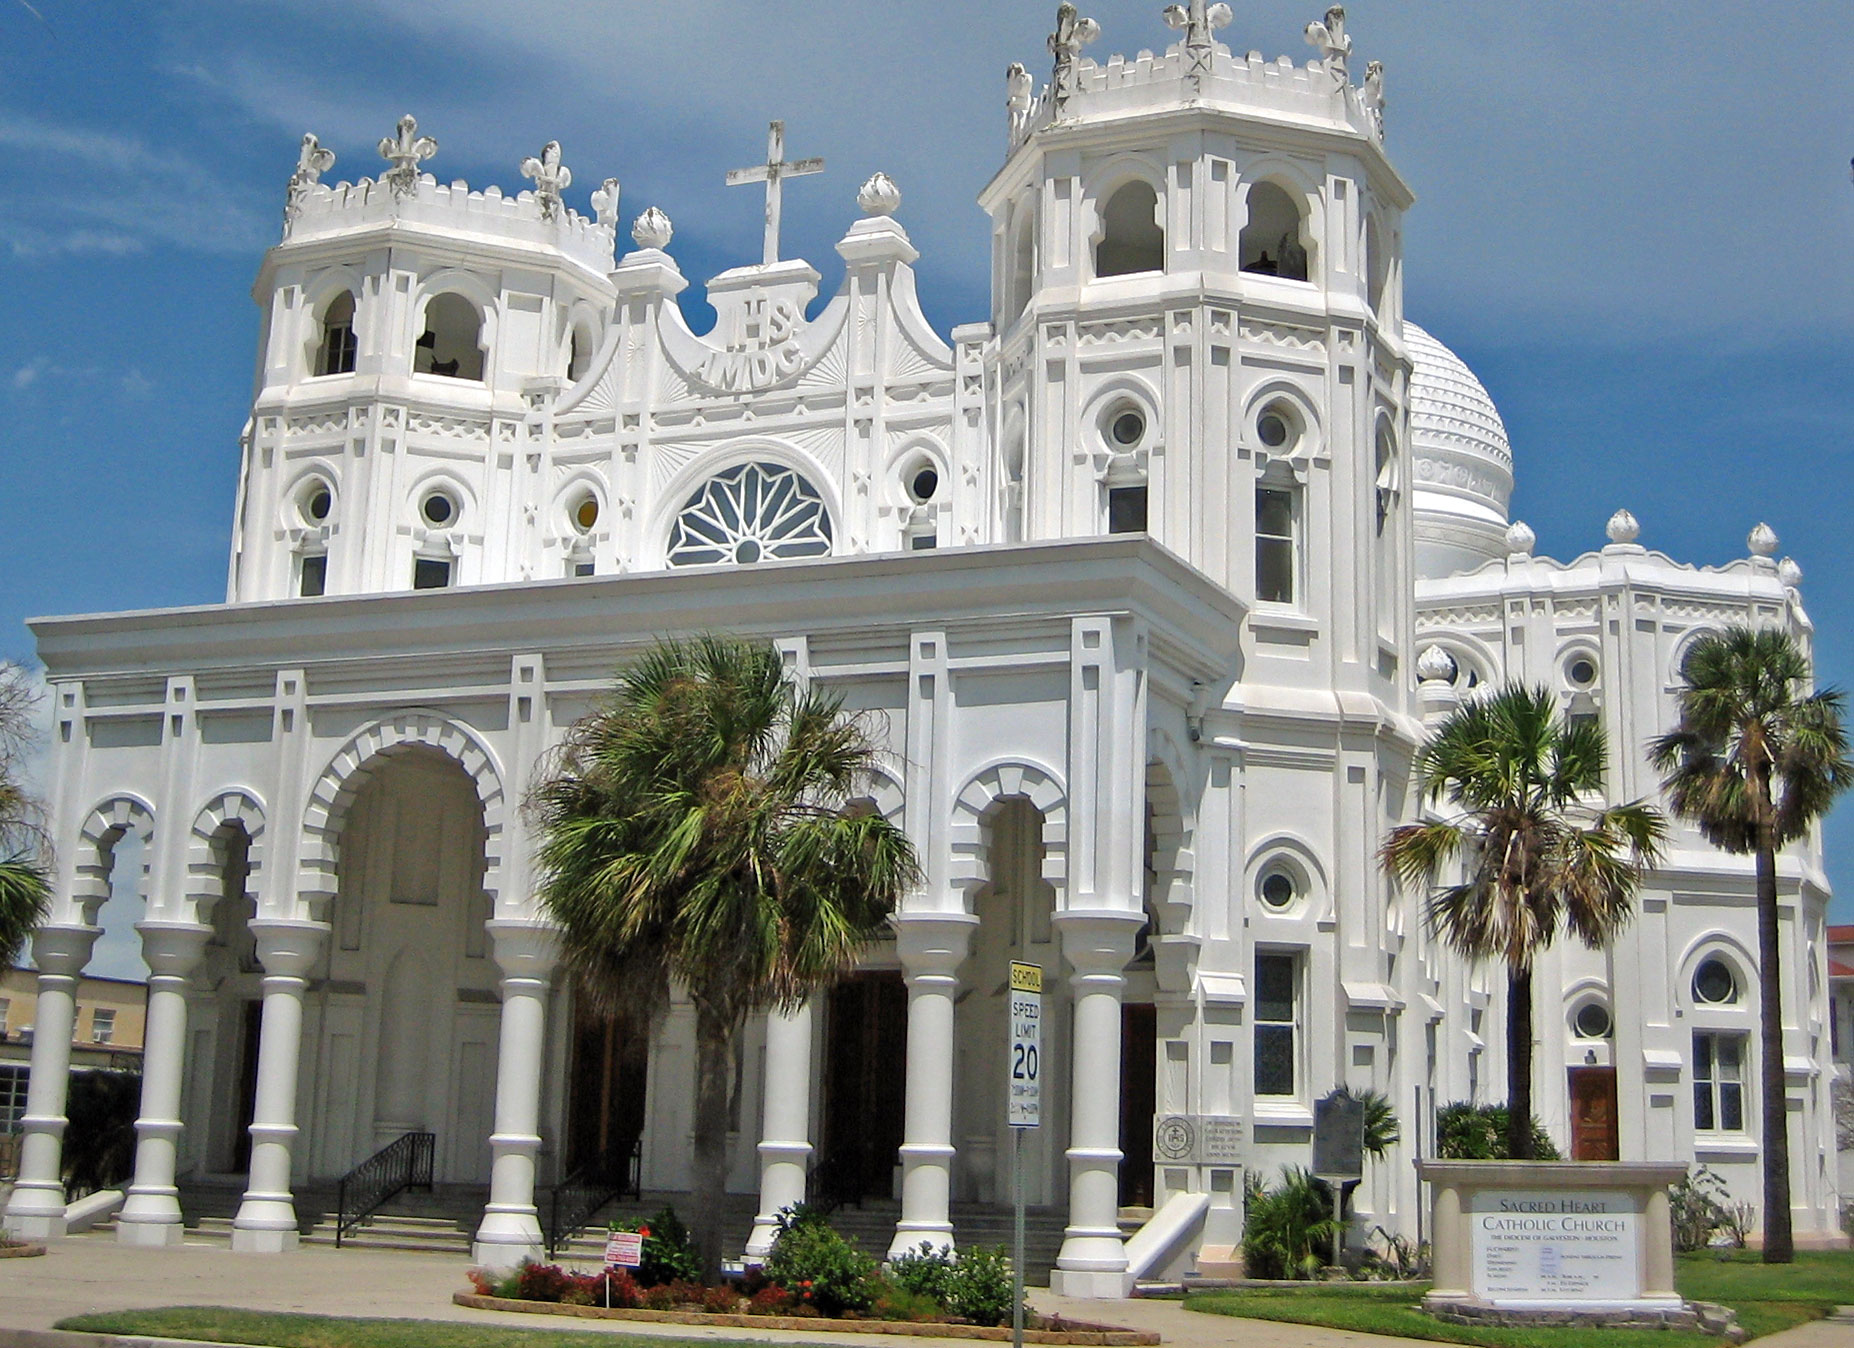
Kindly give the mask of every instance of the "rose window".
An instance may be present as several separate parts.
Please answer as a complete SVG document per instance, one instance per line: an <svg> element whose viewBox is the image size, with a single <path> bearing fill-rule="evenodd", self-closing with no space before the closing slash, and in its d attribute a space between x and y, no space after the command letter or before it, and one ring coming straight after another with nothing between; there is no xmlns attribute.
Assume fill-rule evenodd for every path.
<svg viewBox="0 0 1854 1348"><path fill-rule="evenodd" d="M812 557L830 554L832 542L830 523L822 498L806 479L790 469L768 463L748 463L716 475L691 497L671 528L667 559L672 566L726 563L751 564L762 560Z"/></svg>

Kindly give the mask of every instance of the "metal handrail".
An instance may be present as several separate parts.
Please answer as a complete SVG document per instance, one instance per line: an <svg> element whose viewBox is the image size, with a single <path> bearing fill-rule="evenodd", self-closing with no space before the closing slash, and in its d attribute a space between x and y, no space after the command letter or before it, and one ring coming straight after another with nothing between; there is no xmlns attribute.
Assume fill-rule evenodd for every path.
<svg viewBox="0 0 1854 1348"><path fill-rule="evenodd" d="M345 1235L394 1197L409 1190L432 1191L435 1134L428 1132L407 1132L349 1171L338 1182L335 1244L339 1249Z"/></svg>
<svg viewBox="0 0 1854 1348"><path fill-rule="evenodd" d="M559 1248L582 1229L610 1202L628 1192L634 1199L641 1198L641 1139L632 1139L614 1156L603 1156L577 1167L551 1188L546 1235L547 1258L556 1258Z"/></svg>
<svg viewBox="0 0 1854 1348"><path fill-rule="evenodd" d="M864 1198L861 1182L864 1156L859 1146L833 1147L807 1168L806 1201L808 1206L820 1215L828 1216L847 1204L862 1209Z"/></svg>

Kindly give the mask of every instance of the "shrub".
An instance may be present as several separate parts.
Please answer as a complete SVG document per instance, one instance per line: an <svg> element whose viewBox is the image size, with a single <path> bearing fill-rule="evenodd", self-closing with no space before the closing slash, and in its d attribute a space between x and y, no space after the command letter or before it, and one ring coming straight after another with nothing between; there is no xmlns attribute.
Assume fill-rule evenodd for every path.
<svg viewBox="0 0 1854 1348"><path fill-rule="evenodd" d="M847 1311L865 1311L874 1301L876 1262L835 1230L816 1212L799 1207L779 1213L779 1230L762 1271L770 1281L790 1289L801 1307L809 1306L826 1315L840 1315Z"/></svg>
<svg viewBox="0 0 1854 1348"><path fill-rule="evenodd" d="M470 1268L466 1275L474 1293L481 1296L492 1296L496 1294L497 1282L482 1268ZM4 1233L0 1233L0 1245L12 1243L5 1238Z"/></svg>
<svg viewBox="0 0 1854 1348"><path fill-rule="evenodd" d="M647 1288L679 1281L700 1282L704 1271L700 1255L687 1228L670 1206L666 1206L642 1222L612 1222L610 1229L614 1231L634 1231L642 1234L641 1262L634 1275L639 1286Z"/></svg>
<svg viewBox="0 0 1854 1348"><path fill-rule="evenodd" d="M769 1283L752 1293L747 1302L746 1311L749 1315L772 1316L789 1314L794 1304L794 1299L791 1293L777 1283Z"/></svg>
<svg viewBox="0 0 1854 1348"><path fill-rule="evenodd" d="M646 1309L661 1311L684 1309L706 1309L705 1300L707 1290L699 1282L676 1280L647 1287L641 1292L641 1304Z"/></svg>
<svg viewBox="0 0 1854 1348"><path fill-rule="evenodd" d="M727 1283L705 1288L702 1298L702 1308L708 1312L718 1314L734 1314L739 1312L742 1298L737 1288Z"/></svg>
<svg viewBox="0 0 1854 1348"><path fill-rule="evenodd" d="M1465 1102L1454 1102L1442 1108L1436 1118L1438 1159L1459 1160L1509 1160L1506 1143L1508 1108L1503 1104L1478 1106ZM1561 1159L1560 1154L1535 1117L1532 1124L1535 1158L1547 1162Z"/></svg>
<svg viewBox="0 0 1854 1348"><path fill-rule="evenodd" d="M978 1325L993 1326L1008 1322L1012 1316L1013 1273L1009 1255L1005 1246L970 1246L957 1254L945 1302L947 1309L954 1315Z"/></svg>
<svg viewBox="0 0 1854 1348"><path fill-rule="evenodd" d="M1335 1090L1334 1095L1355 1099L1363 1106L1363 1146L1366 1153L1376 1159L1383 1159L1390 1148L1400 1140L1400 1125L1390 1101L1383 1093L1369 1089L1354 1091L1350 1087L1342 1085Z"/></svg>
<svg viewBox="0 0 1854 1348"><path fill-rule="evenodd" d="M517 1271L517 1296L524 1300L548 1302L559 1302L564 1294L572 1285L568 1276L559 1266L524 1262Z"/></svg>
<svg viewBox="0 0 1854 1348"><path fill-rule="evenodd" d="M1670 1187L1670 1211L1675 1249L1680 1252L1690 1252L1706 1248L1716 1233L1726 1224L1726 1212L1722 1203L1727 1191L1723 1179L1703 1165Z"/></svg>
<svg viewBox="0 0 1854 1348"><path fill-rule="evenodd" d="M1247 1191L1243 1243L1244 1268L1249 1277L1268 1279L1311 1279L1322 1269L1343 1228L1334 1218L1330 1191L1306 1171L1294 1166L1283 1170L1282 1184L1273 1189L1264 1188L1258 1179L1252 1181Z"/></svg>
<svg viewBox="0 0 1854 1348"><path fill-rule="evenodd" d="M920 1323L934 1323L945 1319L945 1307L938 1298L922 1292L909 1290L891 1277L878 1280L878 1288L871 1307L871 1313L875 1318L892 1321Z"/></svg>
<svg viewBox="0 0 1854 1348"><path fill-rule="evenodd" d="M918 1251L911 1250L891 1259L888 1272L896 1287L912 1295L925 1296L942 1308L946 1306L955 1275L955 1261L946 1249L923 1239Z"/></svg>

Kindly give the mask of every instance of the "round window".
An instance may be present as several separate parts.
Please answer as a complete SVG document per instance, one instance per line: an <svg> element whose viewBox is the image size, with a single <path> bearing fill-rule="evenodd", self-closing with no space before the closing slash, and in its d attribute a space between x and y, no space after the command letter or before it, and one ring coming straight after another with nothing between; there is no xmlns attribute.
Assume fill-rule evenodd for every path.
<svg viewBox="0 0 1854 1348"><path fill-rule="evenodd" d="M1262 879L1259 889L1261 900L1267 907L1277 910L1287 909L1297 897L1297 887L1293 877L1284 870L1277 869L1269 872Z"/></svg>
<svg viewBox="0 0 1854 1348"><path fill-rule="evenodd" d="M326 521L332 513L333 502L332 493L327 485L318 481L311 484L302 497L304 515L308 521L314 524L320 524Z"/></svg>
<svg viewBox="0 0 1854 1348"><path fill-rule="evenodd" d="M575 527L582 532L589 532L598 522L600 511L599 502L595 496L588 494L582 497L573 510L572 517Z"/></svg>
<svg viewBox="0 0 1854 1348"><path fill-rule="evenodd" d="M454 521L458 513L458 508L454 499L444 491L434 491L424 498L421 508L422 515L429 524L442 527L448 525Z"/></svg>
<svg viewBox="0 0 1854 1348"><path fill-rule="evenodd" d="M1595 683L1597 676L1597 669L1595 663L1587 657L1578 657L1570 663L1567 669L1568 678L1573 685L1580 687L1588 687Z"/></svg>
<svg viewBox="0 0 1854 1348"><path fill-rule="evenodd" d="M1110 424L1110 435L1116 444L1125 447L1137 446L1146 434L1146 418L1138 410L1128 409L1115 414Z"/></svg>
<svg viewBox="0 0 1854 1348"><path fill-rule="evenodd" d="M908 491L913 500L918 503L926 503L932 500L937 491L939 480L937 470L930 464L923 464L915 469L908 480Z"/></svg>
<svg viewBox="0 0 1854 1348"><path fill-rule="evenodd" d="M1694 976L1693 989L1696 1001L1713 1005L1723 1005L1735 1003L1738 999L1738 988L1736 979L1732 971L1724 962L1717 959L1709 959L1701 965Z"/></svg>
<svg viewBox="0 0 1854 1348"><path fill-rule="evenodd" d="M1292 437L1292 427L1286 415L1279 410L1272 407L1263 411L1257 422L1257 434L1263 445L1272 449L1284 447Z"/></svg>
<svg viewBox="0 0 1854 1348"><path fill-rule="evenodd" d="M1574 1031L1579 1038L1596 1040L1609 1038L1612 1031L1612 1019L1607 1008L1601 1002L1589 1002L1579 1009L1574 1019Z"/></svg>

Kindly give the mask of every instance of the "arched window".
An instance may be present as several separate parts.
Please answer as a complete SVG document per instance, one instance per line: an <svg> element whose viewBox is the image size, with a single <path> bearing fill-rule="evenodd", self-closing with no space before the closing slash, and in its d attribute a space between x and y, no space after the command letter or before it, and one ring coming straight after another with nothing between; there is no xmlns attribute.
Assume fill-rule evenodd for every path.
<svg viewBox="0 0 1854 1348"><path fill-rule="evenodd" d="M1308 254L1302 241L1303 219L1300 205L1279 184L1263 181L1252 185L1248 194L1248 219L1240 238L1240 266L1243 271L1301 281L1309 280Z"/></svg>
<svg viewBox="0 0 1854 1348"><path fill-rule="evenodd" d="M570 336L567 375L569 382L576 383L583 379L589 371L597 343L590 327L584 324L576 324Z"/></svg>
<svg viewBox="0 0 1854 1348"><path fill-rule="evenodd" d="M1135 179L1120 186L1106 202L1101 211L1102 234L1095 253L1095 275L1101 277L1163 270L1165 263L1165 232L1159 221L1159 200L1155 189L1147 182Z"/></svg>
<svg viewBox="0 0 1854 1348"><path fill-rule="evenodd" d="M352 292L344 291L335 297L325 309L322 320L322 334L314 362L314 373L319 376L349 373L354 371L357 346L354 326L356 305Z"/></svg>
<svg viewBox="0 0 1854 1348"><path fill-rule="evenodd" d="M414 372L477 381L483 380L484 358L480 343L482 320L477 308L464 295L448 292L434 296L427 305L424 331L415 343Z"/></svg>
<svg viewBox="0 0 1854 1348"><path fill-rule="evenodd" d="M1035 274L1035 236L1033 211L1027 204L1018 213L1014 226L1007 263L1009 268L1003 321L1007 324L1022 314L1027 307L1033 294Z"/></svg>
<svg viewBox="0 0 1854 1348"><path fill-rule="evenodd" d="M775 464L752 462L719 473L693 494L674 522L669 539L668 560L671 567L732 562L737 564L828 555L832 546L831 526L824 502L814 486L795 471Z"/></svg>
<svg viewBox="0 0 1854 1348"><path fill-rule="evenodd" d="M1368 288L1368 301L1372 311L1382 317L1388 274L1388 257L1383 242L1382 231L1377 220L1374 216L1367 222L1366 237L1366 268Z"/></svg>

